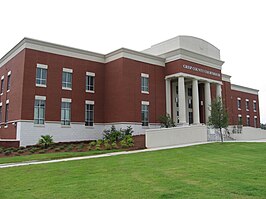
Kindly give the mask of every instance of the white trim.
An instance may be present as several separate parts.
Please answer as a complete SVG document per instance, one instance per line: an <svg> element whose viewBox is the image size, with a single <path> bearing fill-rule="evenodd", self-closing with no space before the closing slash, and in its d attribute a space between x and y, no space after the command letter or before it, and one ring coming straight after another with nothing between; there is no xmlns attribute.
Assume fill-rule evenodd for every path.
<svg viewBox="0 0 266 199"><path fill-rule="evenodd" d="M43 96L35 95L35 100L46 100L46 96Z"/></svg>
<svg viewBox="0 0 266 199"><path fill-rule="evenodd" d="M237 97L237 100L241 100L241 98L239 97Z"/></svg>
<svg viewBox="0 0 266 199"><path fill-rule="evenodd" d="M95 91L93 90L86 90L87 93L95 93Z"/></svg>
<svg viewBox="0 0 266 199"><path fill-rule="evenodd" d="M48 86L46 85L40 84L36 84L36 87L44 87L44 88Z"/></svg>
<svg viewBox="0 0 266 199"><path fill-rule="evenodd" d="M63 98L62 97L61 102L67 102L71 103L72 101L72 99L68 98Z"/></svg>
<svg viewBox="0 0 266 199"><path fill-rule="evenodd" d="M141 104L144 105L149 105L149 101L141 101Z"/></svg>
<svg viewBox="0 0 266 199"><path fill-rule="evenodd" d="M231 82L230 78L231 80L231 76L230 75L222 74L222 81Z"/></svg>
<svg viewBox="0 0 266 199"><path fill-rule="evenodd" d="M149 94L149 91L141 91L141 93L145 94Z"/></svg>
<svg viewBox="0 0 266 199"><path fill-rule="evenodd" d="M6 102L6 104L9 104L9 99L7 99Z"/></svg>
<svg viewBox="0 0 266 199"><path fill-rule="evenodd" d="M246 115L247 118L250 118L250 115Z"/></svg>
<svg viewBox="0 0 266 199"><path fill-rule="evenodd" d="M257 101L255 100L253 100L253 103L257 103Z"/></svg>
<svg viewBox="0 0 266 199"><path fill-rule="evenodd" d="M1 78L2 81L4 79L4 75L2 75Z"/></svg>
<svg viewBox="0 0 266 199"><path fill-rule="evenodd" d="M42 64L38 64L37 62L37 68L46 69L48 69L48 65Z"/></svg>
<svg viewBox="0 0 266 199"><path fill-rule="evenodd" d="M198 76L193 75L185 73L179 73L181 72L177 73L171 75L165 76L165 79L170 79L180 77L182 77L196 79L200 81L202 81L212 83L223 85L224 84L220 81L215 80L207 78L205 78Z"/></svg>
<svg viewBox="0 0 266 199"><path fill-rule="evenodd" d="M71 92L72 88L64 87L63 87L61 88L64 90L70 90Z"/></svg>
<svg viewBox="0 0 266 199"><path fill-rule="evenodd" d="M10 76L11 75L11 71L9 71L7 75Z"/></svg>
<svg viewBox="0 0 266 199"><path fill-rule="evenodd" d="M63 68L63 72L73 73L73 69L67 68Z"/></svg>
<svg viewBox="0 0 266 199"><path fill-rule="evenodd" d="M244 101L249 101L249 99L247 99Z"/></svg>
<svg viewBox="0 0 266 199"><path fill-rule="evenodd" d="M85 100L85 104L89 104L94 105L94 101L89 100Z"/></svg>
<svg viewBox="0 0 266 199"><path fill-rule="evenodd" d="M254 120L256 118L257 120L257 116L254 116Z"/></svg>
<svg viewBox="0 0 266 199"><path fill-rule="evenodd" d="M238 114L238 117L242 117L242 115L240 114Z"/></svg>
<svg viewBox="0 0 266 199"><path fill-rule="evenodd" d="M2 102L0 102L0 106L2 106Z"/></svg>
<svg viewBox="0 0 266 199"><path fill-rule="evenodd" d="M86 72L86 76L91 76L95 77L95 73L91 72Z"/></svg>
<svg viewBox="0 0 266 199"><path fill-rule="evenodd" d="M257 95L258 95L259 90L246 87L238 85L232 84L231 85L231 90L233 90L243 92L252 94Z"/></svg>
<svg viewBox="0 0 266 199"><path fill-rule="evenodd" d="M143 73L141 73L141 77L149 78L149 74Z"/></svg>
<svg viewBox="0 0 266 199"><path fill-rule="evenodd" d="M132 50L124 48L122 48L105 55L105 63L107 63L118 59L123 57L126 58L138 61L155 65L162 66L164 67L165 65L165 59L158 56L156 56Z"/></svg>

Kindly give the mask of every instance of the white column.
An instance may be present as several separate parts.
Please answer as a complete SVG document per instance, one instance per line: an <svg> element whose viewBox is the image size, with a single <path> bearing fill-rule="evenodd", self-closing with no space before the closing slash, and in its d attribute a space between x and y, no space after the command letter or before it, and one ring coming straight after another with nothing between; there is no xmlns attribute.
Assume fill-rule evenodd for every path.
<svg viewBox="0 0 266 199"><path fill-rule="evenodd" d="M220 84L216 84L216 98L217 98L221 97L222 99L222 92L221 85Z"/></svg>
<svg viewBox="0 0 266 199"><path fill-rule="evenodd" d="M166 79L165 81L166 85L166 113L170 115L171 118L171 88L170 84L171 80L170 79Z"/></svg>
<svg viewBox="0 0 266 199"><path fill-rule="evenodd" d="M193 91L192 95L193 99L192 98L193 104L193 122L194 124L198 124L200 123L199 112L199 100L198 85L198 81L197 79L193 79L192 86L192 93Z"/></svg>
<svg viewBox="0 0 266 199"><path fill-rule="evenodd" d="M206 124L207 124L209 116L211 115L210 108L211 110L210 104L211 106L211 95L210 84L209 82L205 82L205 89L204 87L205 93L205 118Z"/></svg>
<svg viewBox="0 0 266 199"><path fill-rule="evenodd" d="M179 123L184 123L182 124L186 123L186 109L185 94L185 90L184 77L178 77L178 90L179 106Z"/></svg>

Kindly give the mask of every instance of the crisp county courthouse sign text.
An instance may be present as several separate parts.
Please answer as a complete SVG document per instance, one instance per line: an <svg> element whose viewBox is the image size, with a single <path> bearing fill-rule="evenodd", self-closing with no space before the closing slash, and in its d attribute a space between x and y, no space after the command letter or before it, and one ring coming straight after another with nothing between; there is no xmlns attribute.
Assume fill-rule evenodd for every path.
<svg viewBox="0 0 266 199"><path fill-rule="evenodd" d="M207 70L196 67L195 66L183 65L183 68L190 70L196 71L207 74L219 77L222 75L219 73L214 72Z"/></svg>

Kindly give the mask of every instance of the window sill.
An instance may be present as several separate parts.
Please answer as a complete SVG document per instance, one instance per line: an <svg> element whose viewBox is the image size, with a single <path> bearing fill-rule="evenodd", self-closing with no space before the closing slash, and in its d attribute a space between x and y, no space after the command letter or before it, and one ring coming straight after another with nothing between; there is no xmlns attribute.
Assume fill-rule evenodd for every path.
<svg viewBox="0 0 266 199"><path fill-rule="evenodd" d="M142 94L149 94L149 92L147 91L141 91Z"/></svg>
<svg viewBox="0 0 266 199"><path fill-rule="evenodd" d="M246 111L249 111L249 109L246 109Z"/></svg>
<svg viewBox="0 0 266 199"><path fill-rule="evenodd" d="M71 128L71 126L69 125L61 125L61 128Z"/></svg>
<svg viewBox="0 0 266 199"><path fill-rule="evenodd" d="M41 87L46 88L48 86L40 84L36 84L36 87Z"/></svg>
<svg viewBox="0 0 266 199"><path fill-rule="evenodd" d="M5 125L4 128L8 128L8 125Z"/></svg>
<svg viewBox="0 0 266 199"><path fill-rule="evenodd" d="M9 90L11 89L7 90L7 93L11 91Z"/></svg>
<svg viewBox="0 0 266 199"><path fill-rule="evenodd" d="M241 111L241 108L238 108L239 111Z"/></svg>
<svg viewBox="0 0 266 199"><path fill-rule="evenodd" d="M86 93L95 93L94 89L93 91L89 90L88 90L86 90Z"/></svg>
<svg viewBox="0 0 266 199"><path fill-rule="evenodd" d="M2 93L0 95L1 96L4 94Z"/></svg>
<svg viewBox="0 0 266 199"><path fill-rule="evenodd" d="M43 124L34 124L34 127L45 127L45 125Z"/></svg>
<svg viewBox="0 0 266 199"><path fill-rule="evenodd" d="M72 88L62 87L63 90L70 90L71 92Z"/></svg>

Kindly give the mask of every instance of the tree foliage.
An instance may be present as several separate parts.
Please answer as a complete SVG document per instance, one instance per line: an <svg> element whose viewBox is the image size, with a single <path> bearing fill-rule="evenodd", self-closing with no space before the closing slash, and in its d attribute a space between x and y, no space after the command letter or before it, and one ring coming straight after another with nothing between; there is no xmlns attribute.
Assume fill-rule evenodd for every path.
<svg viewBox="0 0 266 199"><path fill-rule="evenodd" d="M38 144L44 147L45 148L46 148L52 144L53 144L53 136L47 135L42 135L38 142Z"/></svg>
<svg viewBox="0 0 266 199"><path fill-rule="evenodd" d="M211 107L211 115L209 118L208 126L209 125L213 127L213 128L221 130L220 131L221 140L223 143L223 139L222 130L223 128L227 128L228 126L228 114L224 106L223 105L221 98L218 98L212 102Z"/></svg>

